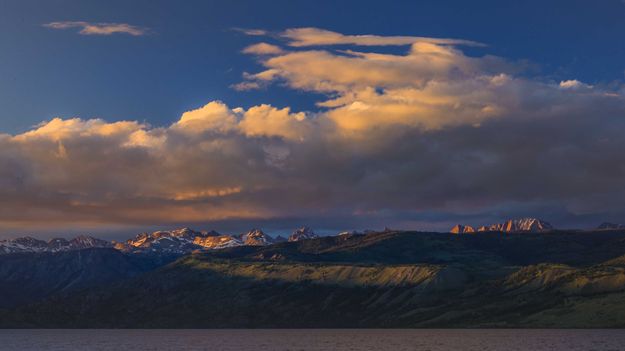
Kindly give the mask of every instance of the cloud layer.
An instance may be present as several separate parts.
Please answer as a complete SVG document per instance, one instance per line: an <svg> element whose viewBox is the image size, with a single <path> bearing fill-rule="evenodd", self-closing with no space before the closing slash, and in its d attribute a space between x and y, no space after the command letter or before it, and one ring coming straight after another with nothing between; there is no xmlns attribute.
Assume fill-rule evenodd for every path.
<svg viewBox="0 0 625 351"><path fill-rule="evenodd" d="M66 29L79 28L78 33L82 35L97 35L106 36L114 34L127 34L133 36L141 36L147 34L148 29L124 23L93 23L81 21L62 21L60 22L53 22L42 25L45 27L53 29Z"/></svg>
<svg viewBox="0 0 625 351"><path fill-rule="evenodd" d="M304 218L320 226L345 229L376 219L391 226L421 225L425 228L443 228L460 217L478 223L494 217L553 214L566 224L581 217L590 221L625 217L625 101L622 91L594 86L573 79L557 83L518 74L522 67L508 60L487 55L470 58L459 47L476 43L463 40L406 37L351 36L310 28L285 30L275 44L259 43L243 50L255 57L263 68L259 72L246 74L238 89L267 88L274 84L323 95L317 112L301 112L265 104L240 109L215 100L185 113L171 126L155 127L134 121L110 123L99 119L55 118L19 135L0 135L0 225L40 225L80 223L149 225L170 223ZM333 49L333 45L406 45L405 54ZM255 36L269 33L257 30Z"/></svg>

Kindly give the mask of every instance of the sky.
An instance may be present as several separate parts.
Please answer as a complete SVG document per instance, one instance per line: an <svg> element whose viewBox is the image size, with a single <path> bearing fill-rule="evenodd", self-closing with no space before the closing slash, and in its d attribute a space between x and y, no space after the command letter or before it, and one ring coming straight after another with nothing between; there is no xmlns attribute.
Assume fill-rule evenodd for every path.
<svg viewBox="0 0 625 351"><path fill-rule="evenodd" d="M280 235L304 224L324 234L343 230L390 228L445 231L458 222L477 226L519 217L540 217L561 228L591 228L605 221L625 223L625 68L625 2L616 0L584 1L280 1L56 1L0 0L0 238L26 234L43 237L88 233L116 239L145 230L181 227L240 232L256 226Z"/></svg>

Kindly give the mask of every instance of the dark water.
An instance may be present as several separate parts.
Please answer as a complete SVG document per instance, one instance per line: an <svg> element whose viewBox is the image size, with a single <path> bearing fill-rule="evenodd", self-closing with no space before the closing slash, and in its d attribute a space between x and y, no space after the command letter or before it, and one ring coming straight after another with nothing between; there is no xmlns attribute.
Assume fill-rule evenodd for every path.
<svg viewBox="0 0 625 351"><path fill-rule="evenodd" d="M371 350L382 351L425 350L433 351L450 350L529 350L533 351L554 350L570 351L581 350L625 350L625 330L0 330L0 351L47 350L217 350L240 351L283 350L297 351L304 350Z"/></svg>

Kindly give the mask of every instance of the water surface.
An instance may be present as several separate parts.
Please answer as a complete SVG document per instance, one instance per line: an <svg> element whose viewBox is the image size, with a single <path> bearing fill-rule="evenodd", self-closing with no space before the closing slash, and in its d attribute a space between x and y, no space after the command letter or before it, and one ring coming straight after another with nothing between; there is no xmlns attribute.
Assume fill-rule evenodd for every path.
<svg viewBox="0 0 625 351"><path fill-rule="evenodd" d="M568 351L583 350L625 350L625 330L423 330L377 330L365 329L335 330L274 330L0 330L0 350L7 351L47 350L61 351L70 350L135 350L139 351L186 350L258 351L267 350L287 351L356 350L396 351L413 350L441 351L446 350L504 350L508 351L523 350L539 351L548 350Z"/></svg>

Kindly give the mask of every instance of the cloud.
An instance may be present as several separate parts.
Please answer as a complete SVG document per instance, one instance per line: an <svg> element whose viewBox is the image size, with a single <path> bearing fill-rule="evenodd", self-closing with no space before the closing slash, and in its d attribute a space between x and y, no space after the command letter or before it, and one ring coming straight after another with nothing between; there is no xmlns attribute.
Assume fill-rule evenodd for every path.
<svg viewBox="0 0 625 351"><path fill-rule="evenodd" d="M248 90L264 87L273 82L281 82L294 89L324 94L328 96L328 100L318 102L319 106L333 108L326 115L340 127L349 130L364 130L392 125L416 126L425 129L434 129L463 124L476 125L487 119L496 118L512 107L505 103L514 104L516 88L525 86L523 80L515 79L510 76L517 68L503 59L491 56L469 57L449 43L458 41L401 37L406 43L411 42L410 50L404 55L369 52L365 53L351 50L337 52L322 50L304 50L278 53L269 57L259 54L260 62L266 69L258 73L245 75L246 80L234 86L238 90ZM396 42L398 38L392 37L390 42Z"/></svg>
<svg viewBox="0 0 625 351"><path fill-rule="evenodd" d="M78 224L117 225L162 225L204 223L289 223L299 221L329 229L362 228L369 225L386 226L418 225L427 229L446 229L452 220L478 224L512 216L542 215L560 225L625 218L625 156L621 151L625 146L625 98L620 91L576 81L560 83L521 75L516 63L494 56L466 56L456 45L417 40L402 54L323 50L301 47L267 56L261 49L248 51L258 57L262 71L244 76L244 84L270 87L272 83L321 96L317 111L301 112L287 106L258 105L235 107L219 101L209 101L203 106L185 112L170 126L153 126L135 121L108 122L100 119L54 118L18 135L0 134L0 225L43 226L73 226Z"/></svg>
<svg viewBox="0 0 625 351"><path fill-rule="evenodd" d="M229 109L226 105L218 101L213 101L200 108L183 113L179 121L174 124L175 127L190 133L202 133L207 131L211 131L219 133L223 133L235 130L237 122L235 113Z"/></svg>
<svg viewBox="0 0 625 351"><path fill-rule="evenodd" d="M307 28L297 28L289 29L281 33L280 36L289 40L289 45L295 47L338 45L380 46L411 45L418 42L435 44L440 45L455 45L478 46L483 46L485 45L474 41L457 39L434 38L410 36L389 36L367 35L346 35L339 33L316 28L309 27ZM255 35L265 35L264 34L259 33Z"/></svg>
<svg viewBox="0 0 625 351"><path fill-rule="evenodd" d="M242 52L247 54L266 55L274 55L286 53L284 50L277 46L266 43L259 43L246 47Z"/></svg>
<svg viewBox="0 0 625 351"><path fill-rule="evenodd" d="M259 82L253 81L244 81L246 82L242 82L231 85L231 88L238 91L246 91L259 89L265 85L261 85Z"/></svg>
<svg viewBox="0 0 625 351"><path fill-rule="evenodd" d="M240 32L246 35L253 36L265 36L269 34L269 32L265 30L261 29L253 29L245 28L235 27L231 29L234 31Z"/></svg>
<svg viewBox="0 0 625 351"><path fill-rule="evenodd" d="M255 136L278 137L293 140L305 141L308 131L312 127L304 113L291 113L290 108L277 109L269 105L263 104L264 105L255 106L244 112L243 117L239 125L241 131L247 136L251 137Z"/></svg>
<svg viewBox="0 0 625 351"><path fill-rule="evenodd" d="M63 21L61 22L53 22L42 25L45 27L53 29L61 29L80 28L78 33L82 35L102 35L106 36L114 34L127 34L133 36L142 36L148 34L148 29L124 23L93 23L81 21Z"/></svg>
<svg viewBox="0 0 625 351"><path fill-rule="evenodd" d="M472 76L487 72L489 66L498 67L496 60L487 58L483 60L467 57L457 50L453 48L426 43L416 43L407 55L399 55L350 52L343 54L319 50L297 51L266 58L261 61L267 70L247 76L248 80L262 82L272 81L282 79L292 88L310 91L330 93L335 92L344 92L367 87L396 88L422 85L434 79L448 79L454 76Z"/></svg>
<svg viewBox="0 0 625 351"><path fill-rule="evenodd" d="M560 88L565 89L571 89L588 88L592 88L592 85L585 84L577 80L567 80L565 81L561 81L559 84Z"/></svg>
<svg viewBox="0 0 625 351"><path fill-rule="evenodd" d="M297 140L305 139L307 129L312 128L304 112L292 113L288 107L279 109L267 104L254 106L246 110L242 108L231 109L221 101L213 101L200 108L183 113L179 121L173 124L171 129L188 134L203 134L210 133L220 135L231 133L238 133L250 137L276 137Z"/></svg>

